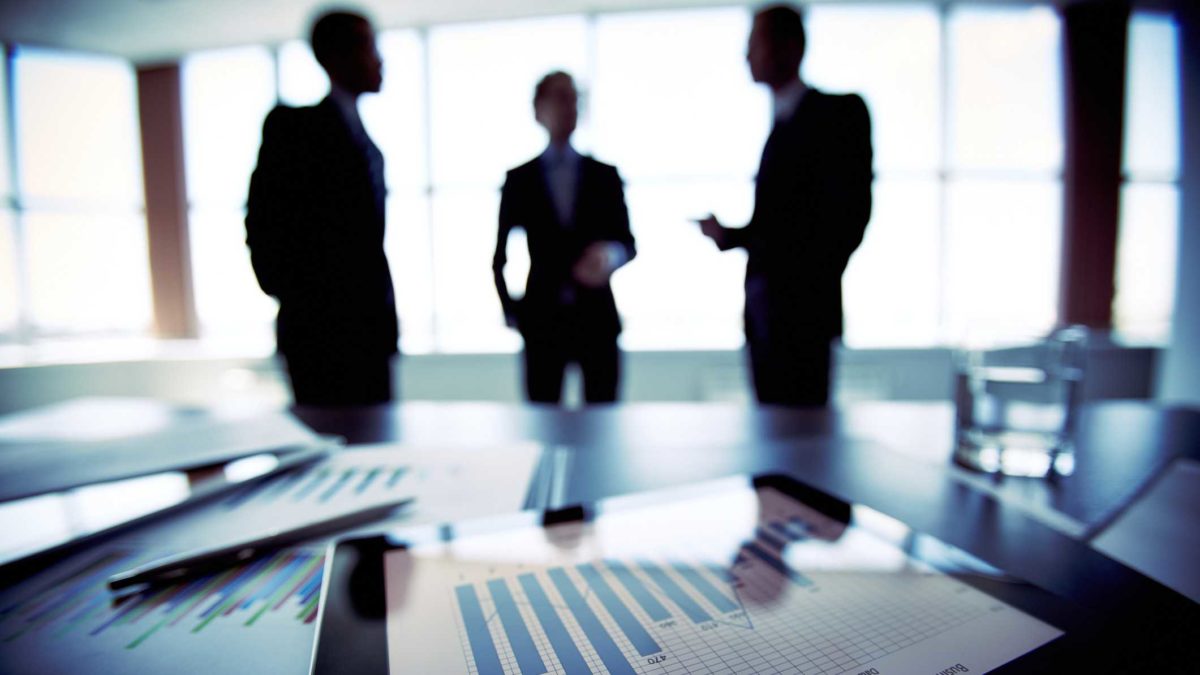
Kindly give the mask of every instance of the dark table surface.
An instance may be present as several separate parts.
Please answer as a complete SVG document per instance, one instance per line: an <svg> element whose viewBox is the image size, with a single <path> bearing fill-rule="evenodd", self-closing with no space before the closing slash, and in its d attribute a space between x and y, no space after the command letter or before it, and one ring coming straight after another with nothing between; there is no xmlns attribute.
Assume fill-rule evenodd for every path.
<svg viewBox="0 0 1200 675"><path fill-rule="evenodd" d="M830 410L773 409L717 404L631 404L573 410L481 403L412 403L353 410L296 409L296 415L318 431L341 435L353 443L389 441L489 444L528 439L568 448L569 462L564 493L566 503L586 502L614 495L736 474L786 473L844 500L869 506L973 554L995 566L1061 596L1086 615L1103 617L1104 638L1140 645L1115 670L1141 669L1199 657L1200 605L1093 550L1085 539L1119 513L1165 465L1177 457L1200 454L1200 411L1162 408L1146 403L1114 402L1087 405L1081 413L1075 473L1052 481L1024 479L987 480L951 466L953 411L949 403L861 403ZM1051 528L1029 515L1046 512L1073 526Z"/></svg>
<svg viewBox="0 0 1200 675"><path fill-rule="evenodd" d="M532 440L557 448L566 461L561 493L563 503L584 503L614 495L739 474L784 473L847 501L869 506L973 554L987 562L1058 595L1084 614L1102 617L1113 639L1139 645L1128 654L1154 654L1154 664L1195 662L1200 655L1200 605L1093 550L1086 539L1115 516L1175 457L1200 455L1200 410L1165 409L1147 403L1119 402L1088 404L1081 413L1075 473L1052 481L1024 479L991 480L951 466L953 411L948 403L869 402L822 410L784 409L708 403L637 403L574 410L483 402L461 403L406 402L393 405L350 409L296 408L294 414L318 432L342 436L350 443L401 442L436 445L485 446ZM1144 663L1129 661L1113 668L1141 670Z"/></svg>
<svg viewBox="0 0 1200 675"><path fill-rule="evenodd" d="M1074 474L1053 479L991 478L952 467L953 409L949 403L870 402L829 409L756 408L730 404L642 403L568 410L492 403L413 403L354 409L295 409L297 416L318 431L342 436L352 443L399 441L422 443L490 444L526 440L571 448L574 461L566 498L584 501L624 492L731 474L772 469L809 472L799 476L836 490L864 477L883 473L875 464L893 459L849 460L856 455L830 450L850 444L902 457L909 464L937 468L933 473L963 479L1026 511L1056 512L1072 535L1085 537L1111 521L1164 466L1177 456L1200 457L1200 411L1163 408L1140 402L1110 402L1085 405L1080 418ZM815 466L809 456L815 452L836 464ZM787 449L803 440L807 453Z"/></svg>

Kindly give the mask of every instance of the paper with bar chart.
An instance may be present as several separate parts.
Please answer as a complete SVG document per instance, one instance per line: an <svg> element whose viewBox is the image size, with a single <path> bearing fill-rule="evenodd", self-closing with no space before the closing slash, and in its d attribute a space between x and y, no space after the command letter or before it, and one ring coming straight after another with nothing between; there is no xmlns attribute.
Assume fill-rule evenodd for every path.
<svg viewBox="0 0 1200 675"><path fill-rule="evenodd" d="M79 554L16 586L0 591L0 673L72 673L82 661L108 672L304 672L309 657L323 569L325 541L294 548L209 576L114 598L104 585L108 576L167 554L252 535L266 528L283 527L413 495L418 502L389 526L415 525L516 510L522 506L541 446L522 445L487 449L420 448L385 446L345 450L328 461L250 486L219 501L141 529L100 548Z"/></svg>
<svg viewBox="0 0 1200 675"><path fill-rule="evenodd" d="M1062 632L916 560L859 528L847 528L769 488L753 493L681 502L672 506L602 514L594 522L481 536L385 554L389 669L393 672L451 672L481 675L552 673L937 673L959 666L975 673L994 668L1060 636Z"/></svg>

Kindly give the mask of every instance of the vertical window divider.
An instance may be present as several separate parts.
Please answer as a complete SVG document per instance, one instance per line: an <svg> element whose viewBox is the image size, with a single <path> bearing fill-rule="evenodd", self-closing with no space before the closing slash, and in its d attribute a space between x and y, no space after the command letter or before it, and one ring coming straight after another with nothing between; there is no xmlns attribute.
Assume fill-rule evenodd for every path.
<svg viewBox="0 0 1200 675"><path fill-rule="evenodd" d="M6 45L3 50L4 89L2 93L6 125L2 131L6 135L9 172L9 203L12 213L12 229L18 303L15 336L17 344L31 344L34 332L31 304L31 294L29 286L28 239L24 221L24 201L22 197L18 148L19 136L17 132L16 77L15 61L18 47Z"/></svg>
<svg viewBox="0 0 1200 675"><path fill-rule="evenodd" d="M431 315L430 319L431 355L443 352L440 332L437 296L436 244L434 228L434 177L433 172L432 123L433 108L432 103L430 29L427 24L416 28L422 59L421 83L424 111L422 118L423 135L425 140L424 149L425 179L424 191L426 196L425 204L428 251L430 262L430 273L429 288Z"/></svg>
<svg viewBox="0 0 1200 675"><path fill-rule="evenodd" d="M936 317L937 333L945 340L950 339L948 321L948 268L949 262L948 239L949 227L948 220L949 198L948 183L950 179L951 105L949 92L950 82L950 2L938 3L939 44L938 49L938 79L939 145L937 175L937 289Z"/></svg>

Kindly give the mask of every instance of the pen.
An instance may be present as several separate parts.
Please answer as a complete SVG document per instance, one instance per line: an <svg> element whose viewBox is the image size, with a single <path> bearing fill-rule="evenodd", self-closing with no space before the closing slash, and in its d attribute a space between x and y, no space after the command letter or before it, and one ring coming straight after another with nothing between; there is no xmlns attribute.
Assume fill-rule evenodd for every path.
<svg viewBox="0 0 1200 675"><path fill-rule="evenodd" d="M278 531L229 545L171 555L110 576L107 583L109 589L114 591L138 585L160 585L195 577L258 557L264 553L309 539L375 521L388 516L397 509L415 501L410 497L339 515L298 527Z"/></svg>

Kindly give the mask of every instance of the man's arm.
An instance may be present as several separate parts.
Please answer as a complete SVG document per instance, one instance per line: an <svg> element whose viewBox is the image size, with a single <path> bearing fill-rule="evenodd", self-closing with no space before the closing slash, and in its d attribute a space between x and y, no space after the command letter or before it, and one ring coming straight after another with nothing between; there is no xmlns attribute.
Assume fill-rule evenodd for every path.
<svg viewBox="0 0 1200 675"><path fill-rule="evenodd" d="M835 143L829 150L829 155L838 159L828 162L835 170L827 175L823 193L831 199L826 206L826 215L831 227L826 230L832 237L828 244L834 260L844 270L852 254L862 242L867 223L871 218L871 181L875 179L871 166L872 159L871 142L871 119L862 97L851 95L842 97L842 105L836 118Z"/></svg>
<svg viewBox="0 0 1200 675"><path fill-rule="evenodd" d="M289 241L288 230L294 223L298 183L295 139L289 128L290 122L286 117L290 110L278 107L270 112L263 124L262 141L257 164L250 181L245 224L252 265L259 284L264 292L277 298L288 293L291 287L290 252L293 242Z"/></svg>
<svg viewBox="0 0 1200 675"><path fill-rule="evenodd" d="M622 181L616 169L612 168L605 176L605 198L602 203L606 205L605 230L604 239L594 242L587 247L573 268L573 277L581 284L591 287L601 287L608 283L613 272L626 264L636 256L636 245L631 229L627 206L624 197Z"/></svg>
<svg viewBox="0 0 1200 675"><path fill-rule="evenodd" d="M872 210L873 155L869 112L863 99L856 94L845 97L846 103L840 131L840 142L844 159L838 179L840 186L835 193L840 195L837 253L843 268L862 241Z"/></svg>
<svg viewBox="0 0 1200 675"><path fill-rule="evenodd" d="M508 291L507 284L503 273L507 260L506 248L509 234L515 225L515 217L514 204L516 198L513 193L515 189L513 175L509 172L502 190L501 200L498 221L498 228L495 251L493 258L493 271L495 284L501 303L506 323L510 328L517 328L517 304Z"/></svg>
<svg viewBox="0 0 1200 675"><path fill-rule="evenodd" d="M730 227L724 226L710 213L706 218L695 221L700 225L702 233L713 241L721 251L747 246L752 223L742 227Z"/></svg>

